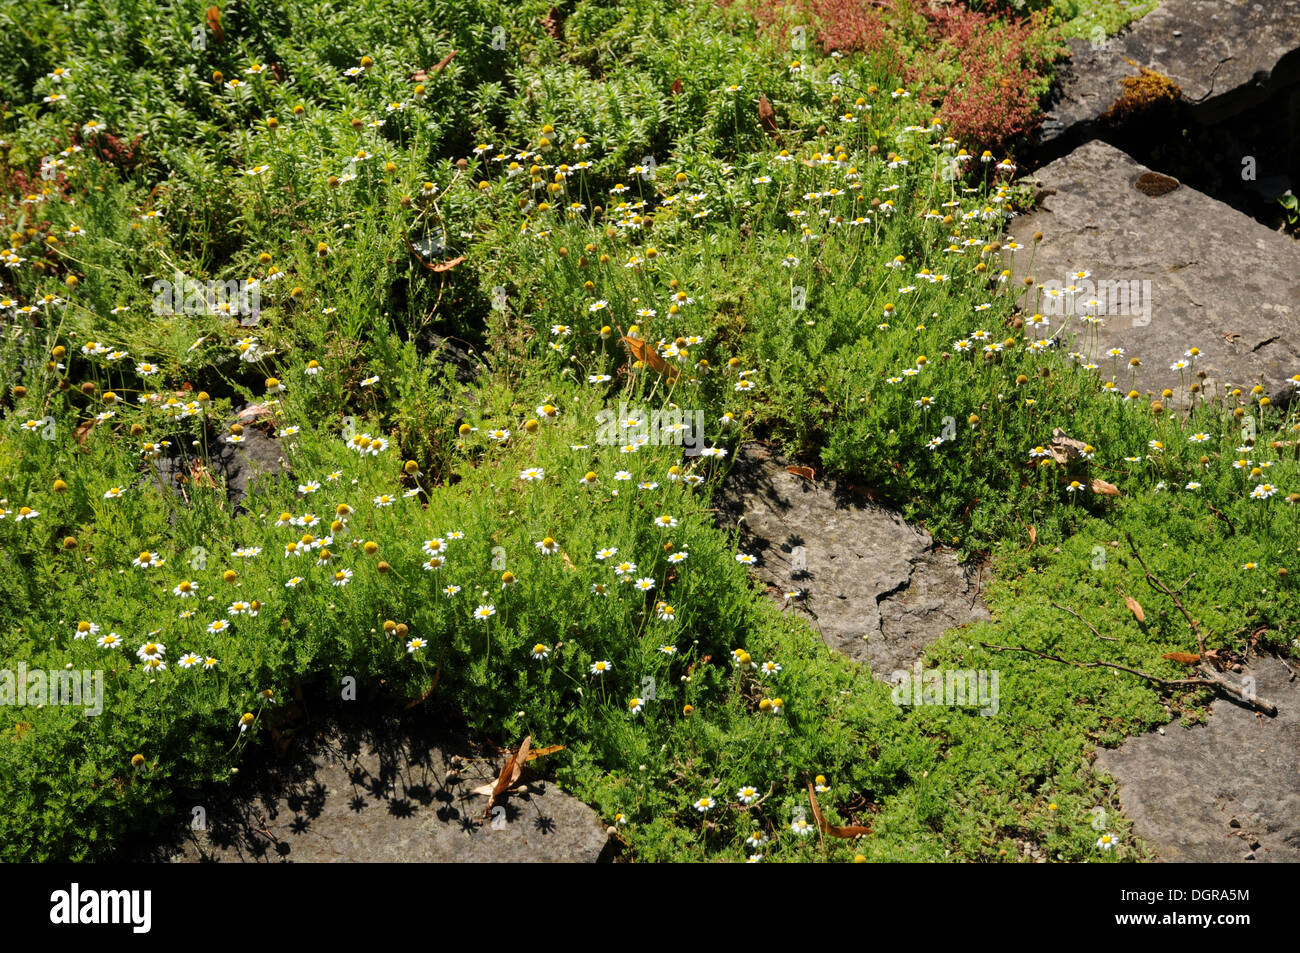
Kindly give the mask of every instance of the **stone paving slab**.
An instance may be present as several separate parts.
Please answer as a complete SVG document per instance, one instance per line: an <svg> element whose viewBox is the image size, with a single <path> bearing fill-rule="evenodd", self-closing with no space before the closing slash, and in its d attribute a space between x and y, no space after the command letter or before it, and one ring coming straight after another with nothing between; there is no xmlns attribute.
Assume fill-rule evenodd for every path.
<svg viewBox="0 0 1300 953"><path fill-rule="evenodd" d="M1089 39L1072 39L1070 60L1062 68L1050 107L1037 137L1044 146L1060 139L1063 150L1094 135L1100 122L1122 93L1121 79L1138 75L1140 65L1173 79L1201 122L1214 123L1244 106L1265 100L1275 89L1300 82L1300 0L1162 0L1155 9L1127 29L1094 46Z"/></svg>
<svg viewBox="0 0 1300 953"><path fill-rule="evenodd" d="M480 825L488 799L470 792L497 777L502 758L478 759L464 742L427 736L390 725L365 730L331 728L308 749L299 749L287 761L257 771L255 787L235 791L229 799L205 806L207 830L193 831L186 826L176 841L158 852L171 862L593 862L611 858L611 842L597 813L550 782L533 780L525 789L499 800L493 815Z"/></svg>
<svg viewBox="0 0 1300 953"><path fill-rule="evenodd" d="M1261 381L1277 403L1292 399L1296 390L1287 380L1300 372L1300 242L1271 230L1219 201L1158 175L1109 144L1093 140L1032 175L1041 185L1039 210L1013 221L1008 232L1025 247L1016 253L1012 268L1017 281L1030 272L1040 285L1062 287L1074 272L1089 270L1092 289L1119 313L1105 316L1095 355L1120 346L1126 351L1116 383L1127 391L1131 374L1123 365L1133 356L1142 360L1137 389L1156 392L1192 381L1169 368L1193 345L1203 352L1196 368L1207 371L1206 393L1214 397L1220 385L1247 388ZM1048 314L1041 292L1022 296L1022 306ZM1069 331L1082 333L1086 328L1077 315L1069 318ZM1099 372L1111 379L1111 360L1102 357ZM1116 287L1102 282L1122 282L1128 298L1121 298ZM1035 250L1031 235L1041 231L1045 238ZM1065 316L1052 317L1052 330L1058 330Z"/></svg>
<svg viewBox="0 0 1300 953"><path fill-rule="evenodd" d="M1279 714L1272 719L1224 698L1212 703L1207 724L1189 727L1176 720L1159 731L1131 738L1118 748L1099 751L1094 769L1118 779L1120 802L1137 835L1156 851L1157 859L1168 862L1300 862L1300 683L1277 658L1253 658L1242 674L1255 678L1255 693L1278 704Z"/></svg>
<svg viewBox="0 0 1300 953"><path fill-rule="evenodd" d="M951 628L990 616L975 594L976 581L951 552L940 548L924 530L906 523L898 514L860 498L841 482L809 481L786 470L790 462L757 443L740 446L718 502L721 526L740 529L742 550L760 557L753 571L780 601L789 590L803 590L804 598L791 601L792 609L806 613L809 622L831 647L858 661L867 661L875 675L887 680L894 671L909 668L926 646Z"/></svg>

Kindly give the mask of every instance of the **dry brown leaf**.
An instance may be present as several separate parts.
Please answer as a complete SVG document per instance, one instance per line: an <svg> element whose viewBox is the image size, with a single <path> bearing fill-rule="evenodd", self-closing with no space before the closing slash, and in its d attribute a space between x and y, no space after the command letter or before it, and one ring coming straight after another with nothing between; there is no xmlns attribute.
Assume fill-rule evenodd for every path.
<svg viewBox="0 0 1300 953"><path fill-rule="evenodd" d="M1124 598L1125 604L1135 617L1139 623L1145 622L1145 616L1143 608L1137 600L1131 596L1126 595Z"/></svg>
<svg viewBox="0 0 1300 953"><path fill-rule="evenodd" d="M561 751L565 749L565 745L552 745L547 747L529 751L525 761L530 762L538 758Z"/></svg>
<svg viewBox="0 0 1300 953"><path fill-rule="evenodd" d="M484 820L489 816L497 798L512 787L519 779L522 773L523 767L527 760L531 742L531 736L527 736L517 750L507 760L495 782L478 787L471 793L487 795L488 801L483 816Z"/></svg>
<svg viewBox="0 0 1300 953"><path fill-rule="evenodd" d="M710 662L712 657L711 654L706 654L697 661L693 662L688 665L687 674L689 675L693 674L696 667L699 666L706 665Z"/></svg>
<svg viewBox="0 0 1300 953"><path fill-rule="evenodd" d="M805 466L787 466L787 471L795 475L810 481L814 481L815 473L812 467Z"/></svg>
<svg viewBox="0 0 1300 953"><path fill-rule="evenodd" d="M403 237L412 256L416 258L426 270L437 273L440 273L448 271L465 261L465 256L459 256L448 261L436 263L430 263L426 261L415 248L408 236Z"/></svg>
<svg viewBox="0 0 1300 953"><path fill-rule="evenodd" d="M239 424L244 425L251 424L263 418L272 416L272 410L267 404L256 404L246 408L238 414L236 420Z"/></svg>
<svg viewBox="0 0 1300 953"><path fill-rule="evenodd" d="M872 488L863 484L851 483L849 486L850 491L873 502L880 502L881 498Z"/></svg>
<svg viewBox="0 0 1300 953"><path fill-rule="evenodd" d="M409 710L417 706L427 700L436 688L439 682L441 667L440 662L437 667L431 684L424 694L406 704L405 709Z"/></svg>
<svg viewBox="0 0 1300 953"><path fill-rule="evenodd" d="M560 554L561 556L561 564L568 570L576 570L577 568L565 551L561 550Z"/></svg>
<svg viewBox="0 0 1300 953"><path fill-rule="evenodd" d="M74 433L74 437L79 445L83 445L87 436L96 425L99 418L92 418L83 422L76 427Z"/></svg>
<svg viewBox="0 0 1300 953"><path fill-rule="evenodd" d="M1036 528L1030 523L1027 528L1031 546L1035 545L1037 540Z"/></svg>
<svg viewBox="0 0 1300 953"><path fill-rule="evenodd" d="M432 72L436 74L440 73L452 60L456 56L458 52L456 49L451 52L442 59L432 68Z"/></svg>
<svg viewBox="0 0 1300 953"><path fill-rule="evenodd" d="M758 115L761 126L766 130L769 136L775 140L780 141L780 134L777 127L775 111L765 94L760 94L758 105Z"/></svg>
<svg viewBox="0 0 1300 953"><path fill-rule="evenodd" d="M1120 496L1120 491L1116 486L1098 478L1092 478L1090 485L1091 490L1095 494L1110 496Z"/></svg>
<svg viewBox="0 0 1300 953"><path fill-rule="evenodd" d="M221 21L221 13L219 7L215 5L210 5L206 11L206 21L215 38L218 43L225 43L225 36Z"/></svg>
<svg viewBox="0 0 1300 953"><path fill-rule="evenodd" d="M459 256L451 260L426 266L431 271L438 273L449 271L466 260L465 256Z"/></svg>
<svg viewBox="0 0 1300 953"><path fill-rule="evenodd" d="M870 828L863 826L837 826L829 824L821 813L812 782L808 782L808 790L814 819L819 829L823 834L834 837L849 839L870 833Z"/></svg>
<svg viewBox="0 0 1300 953"><path fill-rule="evenodd" d="M678 368L668 363L651 347L645 342L639 339L623 336L621 340L635 359L652 368L672 380L678 376L679 372Z"/></svg>
<svg viewBox="0 0 1300 953"><path fill-rule="evenodd" d="M1164 659L1178 662L1186 665L1193 666L1199 664L1200 660L1200 656L1193 653L1173 652L1163 655Z"/></svg>
<svg viewBox="0 0 1300 953"><path fill-rule="evenodd" d="M546 32L554 39L559 40L563 39L562 20L562 15L557 6L552 6L545 17L541 18L541 22Z"/></svg>
<svg viewBox="0 0 1300 953"><path fill-rule="evenodd" d="M681 95L683 91L683 86L680 76L673 83L670 89L673 96Z"/></svg>

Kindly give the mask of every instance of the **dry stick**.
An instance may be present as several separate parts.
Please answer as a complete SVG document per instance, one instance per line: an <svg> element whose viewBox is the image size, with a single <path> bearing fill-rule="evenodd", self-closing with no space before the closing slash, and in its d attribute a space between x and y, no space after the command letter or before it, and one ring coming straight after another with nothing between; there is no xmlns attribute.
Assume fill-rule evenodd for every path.
<svg viewBox="0 0 1300 953"><path fill-rule="evenodd" d="M1176 593L1151 573L1132 539L1131 535L1126 531L1125 536L1135 556L1144 570L1146 579L1153 587L1167 595L1184 616L1196 637L1198 645L1198 653L1202 658L1205 654L1205 647L1204 638L1197 623L1190 615L1179 599Z"/></svg>
<svg viewBox="0 0 1300 953"><path fill-rule="evenodd" d="M1108 641L1116 642L1121 641L1117 638L1104 636L1090 623L1075 611L1067 607L1058 604L1054 602L1049 602L1052 606L1068 613L1074 616L1084 623L1093 633L1097 638Z"/></svg>
<svg viewBox="0 0 1300 953"><path fill-rule="evenodd" d="M1166 594L1185 617L1197 638L1200 660L1197 670L1205 680L1270 715L1276 715L1277 709L1275 705L1267 700L1247 696L1242 689L1230 683L1204 661L1206 652L1205 648L1204 637L1197 623L1190 615L1174 591L1152 574L1146 565L1130 534L1126 532L1125 536L1132 550L1145 572L1146 578L1151 585Z"/></svg>
<svg viewBox="0 0 1300 953"><path fill-rule="evenodd" d="M1197 687L1218 688L1236 697L1248 705L1271 716L1277 715L1277 706L1265 698L1246 695L1240 687L1231 684L1215 673L1206 671L1207 678L1164 679L1124 665L1099 661L1081 662L1067 659L1019 646L1003 646L979 642L985 648L1001 652L1013 651L1027 653L1041 658L1076 667L1086 668L1105 667L1125 671L1165 687Z"/></svg>

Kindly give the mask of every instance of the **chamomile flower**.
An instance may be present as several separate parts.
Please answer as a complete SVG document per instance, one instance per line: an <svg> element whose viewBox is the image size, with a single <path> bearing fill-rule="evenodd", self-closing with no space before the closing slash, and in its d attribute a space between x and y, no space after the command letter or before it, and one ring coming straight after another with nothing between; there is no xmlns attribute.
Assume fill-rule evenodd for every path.
<svg viewBox="0 0 1300 953"><path fill-rule="evenodd" d="M331 584L336 587L342 587L346 586L353 576L352 570L348 569L342 569L335 572L331 580Z"/></svg>
<svg viewBox="0 0 1300 953"><path fill-rule="evenodd" d="M760 672L762 676L774 675L779 674L782 670L782 666L777 662L769 660L762 663L760 667Z"/></svg>
<svg viewBox="0 0 1300 953"><path fill-rule="evenodd" d="M1097 847L1104 852L1108 852L1112 850L1116 843L1110 834L1103 834L1096 843Z"/></svg>
<svg viewBox="0 0 1300 953"><path fill-rule="evenodd" d="M642 591L652 591L655 587L655 580L649 577L640 577L635 580L634 583L635 588Z"/></svg>
<svg viewBox="0 0 1300 953"><path fill-rule="evenodd" d="M151 642L144 643L137 651L137 657L142 661L146 661L152 658L164 658L167 646L159 642Z"/></svg>
<svg viewBox="0 0 1300 953"><path fill-rule="evenodd" d="M497 613L494 605L480 605L473 611L474 618L481 621L486 621Z"/></svg>
<svg viewBox="0 0 1300 953"><path fill-rule="evenodd" d="M184 598L190 598L197 595L198 588L196 584L188 580L182 580L172 590L177 597Z"/></svg>
<svg viewBox="0 0 1300 953"><path fill-rule="evenodd" d="M82 620L78 622L74 631L74 638L79 639L83 639L89 636L96 636L100 630L100 626L96 623Z"/></svg>
<svg viewBox="0 0 1300 953"><path fill-rule="evenodd" d="M157 553L146 551L142 551L133 559L132 564L134 567L144 569L162 566L166 562Z"/></svg>
<svg viewBox="0 0 1300 953"><path fill-rule="evenodd" d="M543 555L552 555L559 551L559 544L552 537L548 536L534 544L538 551Z"/></svg>
<svg viewBox="0 0 1300 953"><path fill-rule="evenodd" d="M661 528L675 528L679 525L676 518L669 514L664 514L656 517L652 521L652 525Z"/></svg>
<svg viewBox="0 0 1300 953"><path fill-rule="evenodd" d="M791 831L797 836L804 837L811 835L814 829L804 816L794 819L790 826Z"/></svg>
<svg viewBox="0 0 1300 953"><path fill-rule="evenodd" d="M708 796L697 799L693 806L699 813L704 814L715 806L715 801Z"/></svg>
<svg viewBox="0 0 1300 953"><path fill-rule="evenodd" d="M748 805L754 802L758 798L759 794L758 789L749 785L741 787L737 793L738 801L743 805Z"/></svg>
<svg viewBox="0 0 1300 953"><path fill-rule="evenodd" d="M630 714L635 715L640 714L644 707L644 700L639 697L634 697L629 702L629 708Z"/></svg>
<svg viewBox="0 0 1300 953"><path fill-rule="evenodd" d="M121 637L116 632L111 632L97 638L96 645L102 649L116 649L121 647L122 643Z"/></svg>
<svg viewBox="0 0 1300 953"><path fill-rule="evenodd" d="M734 556L736 561L744 565L751 565L755 564L757 560L756 557L751 554L743 553L738 553Z"/></svg>
<svg viewBox="0 0 1300 953"><path fill-rule="evenodd" d="M612 662L605 660L599 660L592 663L589 668L590 674L598 676L603 676L612 670Z"/></svg>
<svg viewBox="0 0 1300 953"><path fill-rule="evenodd" d="M191 669L203 664L203 658L195 653L189 651L176 662L183 669Z"/></svg>
<svg viewBox="0 0 1300 953"><path fill-rule="evenodd" d="M545 475L544 469L539 467L533 467L522 470L519 475L519 479L526 482L530 482L539 481L543 479Z"/></svg>

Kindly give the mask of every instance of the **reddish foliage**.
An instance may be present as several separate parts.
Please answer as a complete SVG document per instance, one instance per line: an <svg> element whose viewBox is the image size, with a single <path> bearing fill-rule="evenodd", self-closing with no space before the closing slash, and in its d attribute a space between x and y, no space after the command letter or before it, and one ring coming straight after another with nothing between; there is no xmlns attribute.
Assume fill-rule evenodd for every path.
<svg viewBox="0 0 1300 953"><path fill-rule="evenodd" d="M879 65L893 73L902 74L904 61L897 35L890 28L886 16L892 5L883 0L868 3L861 0L803 0L818 24L818 41L825 52L835 51L860 53L879 58Z"/></svg>
<svg viewBox="0 0 1300 953"><path fill-rule="evenodd" d="M930 33L937 45L939 55L955 53L961 73L956 83L946 87L935 82L933 74L921 67L909 69L909 80L923 83L927 94L943 99L939 117L954 138L987 147L1000 145L1032 128L1039 107L1032 88L1047 65L1048 57L1034 42L1046 34L1041 14L1022 21L997 21L994 17L956 6L925 10Z"/></svg>
<svg viewBox="0 0 1300 953"><path fill-rule="evenodd" d="M922 89L922 96L939 105L939 118L952 137L981 149L998 147L1028 131L1037 120L1038 106L1035 88L1054 55L1054 37L1042 12L1022 20L973 11L957 3L939 7L882 0L750 0L743 5L763 29L788 44L792 22L813 22L817 41L825 52L859 53L874 58L876 66ZM726 6L744 0L716 0ZM924 31L920 31L918 13L923 15Z"/></svg>

